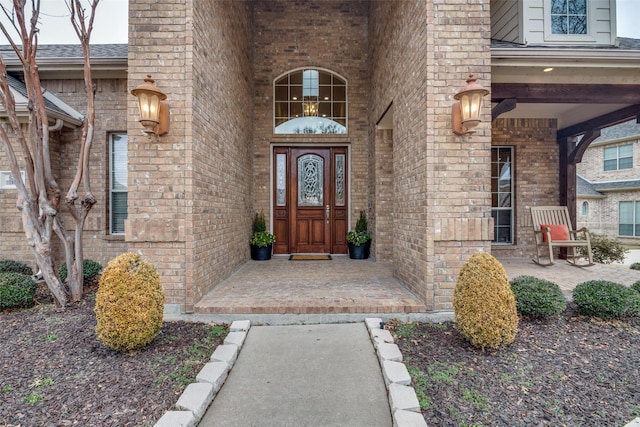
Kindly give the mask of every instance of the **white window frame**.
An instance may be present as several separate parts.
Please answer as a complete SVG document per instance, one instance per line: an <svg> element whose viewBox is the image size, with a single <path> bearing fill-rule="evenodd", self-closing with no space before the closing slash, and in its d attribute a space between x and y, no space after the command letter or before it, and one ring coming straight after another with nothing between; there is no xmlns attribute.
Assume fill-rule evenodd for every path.
<svg viewBox="0 0 640 427"><path fill-rule="evenodd" d="M113 193L128 193L128 185L126 190L114 190L113 174L114 142L114 136L124 136L127 140L127 148L128 146L127 132L113 132L108 135L109 141L109 211L109 234L114 235L124 235L124 224L121 231L114 231L114 211L113 204L114 198ZM128 151L125 155L128 163ZM124 218L126 220L126 214ZM126 169L128 170L128 165Z"/></svg>
<svg viewBox="0 0 640 427"><path fill-rule="evenodd" d="M544 0L544 41L549 42L578 43L593 43L597 41L596 34L594 33L596 26L596 5L594 1L587 0L587 34L555 34L552 32L551 5L552 0Z"/></svg>
<svg viewBox="0 0 640 427"><path fill-rule="evenodd" d="M582 205L581 206L581 216L583 217L587 217L589 213L589 205L587 201L583 201Z"/></svg>
<svg viewBox="0 0 640 427"><path fill-rule="evenodd" d="M13 179L12 175L10 171L0 171L0 190L17 189ZM25 183L26 176L25 171L21 170L20 173L22 182Z"/></svg>
<svg viewBox="0 0 640 427"><path fill-rule="evenodd" d="M640 232L638 229L640 225L640 201L634 200L629 201L619 201L618 206L618 236L623 237L640 237ZM621 218L621 207L623 203L628 203L632 204L633 210L633 222L631 223L632 227L632 234L620 234ZM629 225L626 222L625 225Z"/></svg>
<svg viewBox="0 0 640 427"><path fill-rule="evenodd" d="M623 145L609 146L603 148L603 172L609 172L622 170L633 169L633 155L634 157L633 148L633 144L621 144ZM606 160L615 160L613 159L606 159L605 154L607 150L611 150L616 149L616 157L615 155L616 164L615 168L611 169L606 169L605 164ZM620 157L620 147L631 147L631 152L630 156ZM620 162L621 158L626 159L631 158L631 166L622 168L620 166Z"/></svg>
<svg viewBox="0 0 640 427"><path fill-rule="evenodd" d="M510 187L509 191L510 197L510 206L506 208L498 206L493 206L493 197L494 193L493 188L491 189L492 203L491 211L494 218L494 239L492 242L493 245L515 245L514 231L515 227L514 221L515 205L515 190L514 167L514 154L515 150L513 146L491 146L492 153L494 149L500 150L504 149L508 149L510 153L509 155L510 173ZM496 231L499 224L496 226L494 212L503 211L508 211L510 212L510 226L509 241L497 241L498 237ZM493 172L491 178L493 185Z"/></svg>

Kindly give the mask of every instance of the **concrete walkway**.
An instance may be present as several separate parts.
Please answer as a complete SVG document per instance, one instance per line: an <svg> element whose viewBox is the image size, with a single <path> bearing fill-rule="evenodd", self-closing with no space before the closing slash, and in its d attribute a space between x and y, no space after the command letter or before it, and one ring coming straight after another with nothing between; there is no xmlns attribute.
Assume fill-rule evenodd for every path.
<svg viewBox="0 0 640 427"><path fill-rule="evenodd" d="M379 363L364 323L350 324L275 326L255 326L251 327L239 356L228 378L202 419L199 426L240 426L244 427L257 426L339 426L388 427L392 425L388 398Z"/></svg>

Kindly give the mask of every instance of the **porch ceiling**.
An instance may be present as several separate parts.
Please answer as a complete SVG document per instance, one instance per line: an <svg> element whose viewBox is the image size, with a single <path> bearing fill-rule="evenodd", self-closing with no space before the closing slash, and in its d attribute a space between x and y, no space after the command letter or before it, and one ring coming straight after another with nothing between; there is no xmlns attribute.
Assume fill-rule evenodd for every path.
<svg viewBox="0 0 640 427"><path fill-rule="evenodd" d="M550 83L494 83L491 88L492 108L502 102L510 102L511 106L504 109L512 108L514 100L516 108L501 114L501 117L540 118L556 118L558 122L558 128L562 129L619 111L631 106L640 104L640 84L572 84Z"/></svg>
<svg viewBox="0 0 640 427"><path fill-rule="evenodd" d="M500 118L554 118L558 120L558 129L563 129L640 103L640 51L631 49L545 48L520 47L516 48L498 48L492 47L492 108L505 99L516 99L516 108L500 114Z"/></svg>
<svg viewBox="0 0 640 427"><path fill-rule="evenodd" d="M515 109L501 115L500 118L556 118L558 121L558 128L563 129L621 109L629 106L631 104L596 104L574 103L518 103ZM492 103L493 108L498 103Z"/></svg>

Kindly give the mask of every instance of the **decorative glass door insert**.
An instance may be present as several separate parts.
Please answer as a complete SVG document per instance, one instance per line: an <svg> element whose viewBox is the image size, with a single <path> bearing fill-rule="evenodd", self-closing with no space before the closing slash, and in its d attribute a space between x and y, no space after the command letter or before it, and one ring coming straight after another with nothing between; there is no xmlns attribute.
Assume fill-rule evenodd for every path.
<svg viewBox="0 0 640 427"><path fill-rule="evenodd" d="M323 187L324 173L324 158L313 154L309 154L298 158L298 206L322 206L324 203Z"/></svg>

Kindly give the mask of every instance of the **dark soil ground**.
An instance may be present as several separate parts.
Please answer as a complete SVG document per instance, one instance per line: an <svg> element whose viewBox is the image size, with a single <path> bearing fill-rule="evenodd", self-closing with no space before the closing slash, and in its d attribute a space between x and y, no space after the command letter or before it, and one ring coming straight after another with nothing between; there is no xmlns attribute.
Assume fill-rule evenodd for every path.
<svg viewBox="0 0 640 427"><path fill-rule="evenodd" d="M390 327L398 336L397 343L401 349L423 408L423 416L430 426L622 426L640 415L640 318L609 322L592 319L578 315L574 304L570 303L567 309L559 318L545 321L521 319L515 342L499 352L483 352L469 345L456 329L454 323L434 324L397 324Z"/></svg>
<svg viewBox="0 0 640 427"><path fill-rule="evenodd" d="M472 347L460 336L453 323L435 324L389 323L388 327L395 333L421 402L428 426L622 426L640 415L640 317L611 323L578 316L572 303L561 317L546 321L521 319L515 343L500 352L483 352ZM41 291L36 306L25 310L0 313L0 426L151 426L168 410L172 408L185 386L191 382L226 334L226 326L167 321L150 346L136 352L123 354L103 346L95 337L94 293L90 289L84 301L63 311L56 308Z"/></svg>
<svg viewBox="0 0 640 427"><path fill-rule="evenodd" d="M227 333L227 326L179 322L165 322L156 338L144 349L130 353L119 353L103 345L96 339L94 306L95 292L90 290L84 301L62 310L56 308L46 294L39 291L38 304L30 309L0 313L0 426L153 426L166 410L171 410L187 384L195 381L195 377Z"/></svg>

